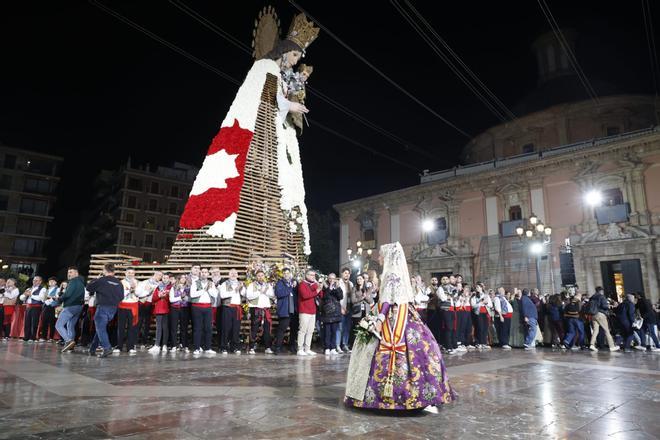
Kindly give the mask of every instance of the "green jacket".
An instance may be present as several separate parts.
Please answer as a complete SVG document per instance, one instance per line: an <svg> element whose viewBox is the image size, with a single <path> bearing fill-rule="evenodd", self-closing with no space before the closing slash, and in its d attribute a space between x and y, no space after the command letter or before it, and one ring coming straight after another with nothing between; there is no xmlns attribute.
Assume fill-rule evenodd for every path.
<svg viewBox="0 0 660 440"><path fill-rule="evenodd" d="M79 276L70 280L69 281L64 293L60 298L60 302L62 303L65 308L70 306L83 305L84 303L85 291L85 287L83 279L81 276Z"/></svg>

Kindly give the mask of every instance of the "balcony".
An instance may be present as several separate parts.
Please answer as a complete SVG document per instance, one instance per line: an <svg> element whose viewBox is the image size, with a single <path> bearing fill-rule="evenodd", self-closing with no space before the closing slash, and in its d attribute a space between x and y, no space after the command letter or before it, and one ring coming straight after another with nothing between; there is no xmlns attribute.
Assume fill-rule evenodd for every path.
<svg viewBox="0 0 660 440"><path fill-rule="evenodd" d="M504 221L500 223L500 231L502 237L517 237L516 228L523 226L525 220L521 219L519 220Z"/></svg>
<svg viewBox="0 0 660 440"><path fill-rule="evenodd" d="M629 213L630 211L629 204L625 203L621 204L595 207L595 215L598 225L603 225L613 223L621 223L629 221Z"/></svg>

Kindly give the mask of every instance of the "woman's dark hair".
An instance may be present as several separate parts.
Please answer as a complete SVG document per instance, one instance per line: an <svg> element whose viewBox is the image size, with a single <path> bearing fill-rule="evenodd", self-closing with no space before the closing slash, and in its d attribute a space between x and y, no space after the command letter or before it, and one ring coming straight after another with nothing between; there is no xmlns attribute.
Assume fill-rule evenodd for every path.
<svg viewBox="0 0 660 440"><path fill-rule="evenodd" d="M282 55L288 52L295 51L302 52L302 49L295 43L287 39L278 42L273 49L264 55L261 59L265 59L276 60L282 57Z"/></svg>

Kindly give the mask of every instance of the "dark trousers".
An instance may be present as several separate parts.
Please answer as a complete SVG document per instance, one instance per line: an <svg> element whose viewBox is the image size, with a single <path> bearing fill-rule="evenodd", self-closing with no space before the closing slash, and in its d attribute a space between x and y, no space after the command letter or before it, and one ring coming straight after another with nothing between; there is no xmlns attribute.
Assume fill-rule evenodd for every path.
<svg viewBox="0 0 660 440"><path fill-rule="evenodd" d="M49 306L44 306L42 314L41 339L53 339L55 334L55 325L56 321L55 314L55 307Z"/></svg>
<svg viewBox="0 0 660 440"><path fill-rule="evenodd" d="M279 317L277 331L276 329L276 334L274 350L278 353L281 351L282 346L285 332L289 328L290 322L290 317ZM291 331L289 338L291 339L292 335Z"/></svg>
<svg viewBox="0 0 660 440"><path fill-rule="evenodd" d="M336 334L338 330L339 326L339 322L334 322L332 323L324 323L325 330L324 339L324 349L336 349Z"/></svg>
<svg viewBox="0 0 660 440"><path fill-rule="evenodd" d="M87 346L91 341L95 333L94 321L88 306L84 305L81 313L79 323L76 327L78 333L79 339L79 343L84 346Z"/></svg>
<svg viewBox="0 0 660 440"><path fill-rule="evenodd" d="M554 344L557 340L560 344L563 340L565 335L563 325L563 321L559 320L560 321L551 321L552 337L551 343Z"/></svg>
<svg viewBox="0 0 660 440"><path fill-rule="evenodd" d="M168 347L176 347L177 343L177 338L179 326L180 312L180 308L176 308L172 307L170 310L168 317L169 323L169 330Z"/></svg>
<svg viewBox="0 0 660 440"><path fill-rule="evenodd" d="M471 311L457 311L457 331L458 341L465 346L472 345L472 330Z"/></svg>
<svg viewBox="0 0 660 440"><path fill-rule="evenodd" d="M221 345L221 335L223 330L222 321L222 310L223 308L221 304L220 306L216 307L215 310L215 324L217 343L218 347L222 346Z"/></svg>
<svg viewBox="0 0 660 440"><path fill-rule="evenodd" d="M454 311L450 311L440 310L440 317L441 329L440 327L441 342L442 346L446 349L451 349L455 348L454 345Z"/></svg>
<svg viewBox="0 0 660 440"><path fill-rule="evenodd" d="M476 320L477 332L476 334L477 338L477 344L482 345L488 345L488 317L486 313L480 313L477 315L475 315Z"/></svg>
<svg viewBox="0 0 660 440"><path fill-rule="evenodd" d="M107 327L114 317L117 311L117 307L113 306L97 306L95 315L94 316L94 325L96 331L90 345L90 352L94 352L99 345L103 347L104 350L110 350L112 346L110 342Z"/></svg>
<svg viewBox="0 0 660 440"><path fill-rule="evenodd" d="M256 341L259 329L263 327L263 341L265 348L271 348L271 324L265 319L265 310L257 307L250 309L251 319L250 348L255 350L256 346Z"/></svg>
<svg viewBox="0 0 660 440"><path fill-rule="evenodd" d="M156 327L155 346L167 346L169 334L169 318L168 314L156 314Z"/></svg>
<svg viewBox="0 0 660 440"><path fill-rule="evenodd" d="M204 349L202 350L207 350L211 349L212 331L212 309L209 307L191 307L191 312L193 324L193 344L195 350Z"/></svg>
<svg viewBox="0 0 660 440"><path fill-rule="evenodd" d="M291 353L297 352L297 337L299 330L299 314L296 312L290 315L289 328L289 348Z"/></svg>
<svg viewBox="0 0 660 440"><path fill-rule="evenodd" d="M428 310L426 309L416 309L423 323L427 324L428 322Z"/></svg>
<svg viewBox="0 0 660 440"><path fill-rule="evenodd" d="M440 314L439 310L435 309L427 309L427 324L436 341L436 342L440 343Z"/></svg>
<svg viewBox="0 0 660 440"><path fill-rule="evenodd" d="M133 326L133 314L131 310L119 308L117 311L117 337L116 346L121 350L126 342L127 351L135 348L138 326Z"/></svg>
<svg viewBox="0 0 660 440"><path fill-rule="evenodd" d="M222 331L220 344L221 350L229 351L233 352L240 349L240 327L241 323L238 317L239 311L229 306L222 306L218 309L221 310Z"/></svg>
<svg viewBox="0 0 660 440"><path fill-rule="evenodd" d="M190 336L191 314L191 307L189 306L187 307L182 307L179 311L179 342L181 346L185 348L189 348L191 339Z"/></svg>
<svg viewBox="0 0 660 440"><path fill-rule="evenodd" d="M28 307L28 308L25 314L24 325L24 340L35 340L37 337L37 332L39 321L41 315L42 307Z"/></svg>
<svg viewBox="0 0 660 440"><path fill-rule="evenodd" d="M499 317L496 317L494 323L496 328L498 339L500 346L509 345L511 324L511 318L504 318L504 321L501 321Z"/></svg>
<svg viewBox="0 0 660 440"><path fill-rule="evenodd" d="M149 345L150 336L152 311L152 303L141 303L139 304L137 333L136 334L137 342L143 345Z"/></svg>

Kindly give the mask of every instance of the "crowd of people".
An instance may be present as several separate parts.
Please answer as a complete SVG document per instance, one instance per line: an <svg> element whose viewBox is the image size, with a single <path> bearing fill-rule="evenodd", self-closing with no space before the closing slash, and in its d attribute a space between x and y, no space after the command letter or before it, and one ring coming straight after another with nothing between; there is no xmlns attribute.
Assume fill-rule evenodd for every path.
<svg viewBox="0 0 660 440"><path fill-rule="evenodd" d="M285 268L277 282L268 282L265 272L258 270L250 283L241 281L237 269L230 270L227 278L223 279L218 268L193 265L188 274L176 275L156 271L149 279L137 281L134 269L127 268L122 279L116 278L114 266L107 264L100 277L86 283L75 267L69 267L66 282L34 276L30 287L20 294L15 278L0 279L0 328L5 340L9 339L17 303L24 305L23 339L26 343L59 342L62 352L71 352L78 345L101 357L124 352L135 355L139 346L154 354L190 352L195 356L216 354L215 347L223 354L255 354L258 349L274 355L290 352L299 356L316 356L312 347L315 335L325 354L332 356L350 352L354 337L353 329L367 314L377 314L379 279L376 271L354 274L347 267L320 280L315 270L308 270L302 280L296 280L291 270ZM594 351L608 347L610 351L638 349L652 352L660 351L657 326L658 309L642 294L628 294L621 303L608 298L599 286L591 295L583 295L573 287L559 294L543 295L536 289L487 289L482 283L466 284L461 275L433 277L427 285L418 274L411 279L416 311L429 328L445 354L458 354L473 350L488 350L495 346L505 350L515 347L532 350L541 344L565 350L588 349ZM240 332L244 319L249 322L249 331Z"/></svg>

